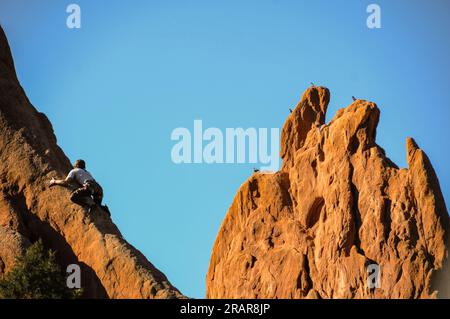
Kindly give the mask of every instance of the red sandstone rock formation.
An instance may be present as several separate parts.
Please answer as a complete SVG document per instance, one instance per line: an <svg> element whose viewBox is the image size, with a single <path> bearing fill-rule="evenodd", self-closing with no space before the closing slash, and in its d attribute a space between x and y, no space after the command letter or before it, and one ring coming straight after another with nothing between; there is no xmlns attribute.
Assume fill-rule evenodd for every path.
<svg viewBox="0 0 450 319"><path fill-rule="evenodd" d="M224 220L214 245L207 278L207 297L212 298L421 298L444 297L450 282L443 272L448 255L449 218L438 180L427 156L411 138L406 141L408 168L399 169L385 154L384 150L376 144L375 139L380 112L375 103L359 100L338 111L330 124L325 124L325 114L330 96L327 88L313 87L307 90L283 127L280 152L283 162L281 170L275 173L256 172L241 186ZM379 288L368 285L368 265L378 265L380 270Z"/></svg>
<svg viewBox="0 0 450 319"><path fill-rule="evenodd" d="M164 274L157 269L137 250L126 242L110 218L103 212L97 211L90 217L80 207L70 203L68 190L60 188L48 189L48 181L53 177L63 177L71 168L70 162L58 146L50 123L44 114L38 112L29 102L17 79L7 40L0 27L0 275L10 269L14 261L14 257L25 249L28 242L42 238L46 247L56 250L58 259L64 270L67 264L76 263L82 267L82 287L85 292L85 297L102 298L176 298L184 296L167 280Z"/></svg>

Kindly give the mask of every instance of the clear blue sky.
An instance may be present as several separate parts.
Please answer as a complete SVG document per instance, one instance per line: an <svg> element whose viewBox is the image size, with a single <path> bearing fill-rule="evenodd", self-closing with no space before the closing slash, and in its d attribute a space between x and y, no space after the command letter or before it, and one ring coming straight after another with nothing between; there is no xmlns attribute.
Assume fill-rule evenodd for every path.
<svg viewBox="0 0 450 319"><path fill-rule="evenodd" d="M352 95L377 102L381 110L381 120L378 129L378 144L385 148L389 157L401 167L405 167L405 138L412 135L430 157L439 177L445 198L450 202L450 141L447 127L450 117L450 1L401 0L283 1L279 0L165 1L74 0L82 9L82 29L72 31L66 27L66 7L71 1L53 0L0 0L0 21L9 37L19 77L32 103L52 120L59 143L71 160L84 157L90 170L106 189L105 200L112 210L113 218L127 239L147 256L185 295L204 298L206 273L215 236L238 188L248 177L254 164L176 165L171 161L171 131L178 126L192 129L194 119L202 119L204 126L269 128L282 126L289 111L311 81L328 87L333 93L326 120L333 118L337 109L350 104ZM380 4L382 11L382 29L372 31L366 27L366 6L371 3Z"/></svg>

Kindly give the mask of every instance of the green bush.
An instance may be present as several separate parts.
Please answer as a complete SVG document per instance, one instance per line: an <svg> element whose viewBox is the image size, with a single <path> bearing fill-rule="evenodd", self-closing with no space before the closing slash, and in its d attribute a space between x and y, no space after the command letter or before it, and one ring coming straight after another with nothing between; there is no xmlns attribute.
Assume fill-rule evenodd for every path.
<svg viewBox="0 0 450 319"><path fill-rule="evenodd" d="M27 249L24 255L18 257L13 269L4 276L0 281L0 298L7 299L72 299L81 296L81 290L73 289L69 289L66 284L66 279L55 259L55 253L50 250L46 250L41 240L39 240Z"/></svg>

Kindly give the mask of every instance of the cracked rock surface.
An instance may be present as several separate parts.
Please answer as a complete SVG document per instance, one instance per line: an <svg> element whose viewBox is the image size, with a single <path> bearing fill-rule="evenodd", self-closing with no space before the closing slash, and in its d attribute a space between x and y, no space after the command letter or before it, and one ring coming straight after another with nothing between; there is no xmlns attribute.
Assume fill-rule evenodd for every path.
<svg viewBox="0 0 450 319"><path fill-rule="evenodd" d="M280 154L283 161L281 170L275 173L258 172L254 174L240 187L222 224L214 245L207 275L207 297L212 298L425 298L448 297L447 259L448 255L449 217L436 175L427 156L411 137L406 142L407 168L398 168L385 154L384 150L376 144L376 130L380 114L377 104L359 99L339 111L329 123L325 125L325 113L331 96L327 88L311 87L304 94L299 103L287 119L282 130ZM369 284L370 264L379 268L378 288Z"/></svg>

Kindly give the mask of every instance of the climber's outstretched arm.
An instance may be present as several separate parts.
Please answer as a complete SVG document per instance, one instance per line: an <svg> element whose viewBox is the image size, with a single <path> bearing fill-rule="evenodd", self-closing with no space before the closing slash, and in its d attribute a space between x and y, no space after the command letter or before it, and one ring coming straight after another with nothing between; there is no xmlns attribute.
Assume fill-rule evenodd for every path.
<svg viewBox="0 0 450 319"><path fill-rule="evenodd" d="M52 178L49 184L49 187L52 187L58 185L58 186L62 186L66 187L70 186L72 182L72 178L67 177L66 179L62 180L60 180Z"/></svg>

